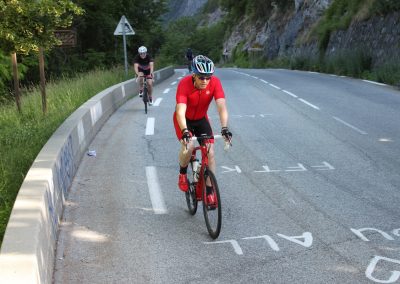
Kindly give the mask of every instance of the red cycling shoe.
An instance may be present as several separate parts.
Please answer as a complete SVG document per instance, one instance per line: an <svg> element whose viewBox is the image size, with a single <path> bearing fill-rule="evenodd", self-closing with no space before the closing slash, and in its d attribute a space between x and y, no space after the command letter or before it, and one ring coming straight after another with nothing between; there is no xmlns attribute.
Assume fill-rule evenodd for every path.
<svg viewBox="0 0 400 284"><path fill-rule="evenodd" d="M181 191L186 192L188 191L189 187L188 178L187 180L187 175L185 174L179 174L178 182L178 186Z"/></svg>
<svg viewBox="0 0 400 284"><path fill-rule="evenodd" d="M206 204L211 210L216 209L217 205L215 194L211 193L212 194L207 194L206 197Z"/></svg>

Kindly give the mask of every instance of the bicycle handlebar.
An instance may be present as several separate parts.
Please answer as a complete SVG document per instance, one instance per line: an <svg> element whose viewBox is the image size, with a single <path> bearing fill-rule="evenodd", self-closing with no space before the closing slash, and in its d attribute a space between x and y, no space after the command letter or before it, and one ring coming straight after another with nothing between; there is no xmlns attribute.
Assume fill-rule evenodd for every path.
<svg viewBox="0 0 400 284"><path fill-rule="evenodd" d="M223 138L223 136L221 135L214 135L208 136L210 135L205 135L200 137L192 136L190 139L190 141L193 141L198 139L216 139ZM231 140L228 141L224 139L224 150L226 151L230 150L229 149L232 145ZM186 151L187 149L187 143L186 145Z"/></svg>

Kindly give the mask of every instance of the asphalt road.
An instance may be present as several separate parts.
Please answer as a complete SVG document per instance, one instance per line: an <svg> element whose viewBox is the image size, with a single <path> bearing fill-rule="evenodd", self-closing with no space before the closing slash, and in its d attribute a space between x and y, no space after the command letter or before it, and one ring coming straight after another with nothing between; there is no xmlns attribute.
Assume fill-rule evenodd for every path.
<svg viewBox="0 0 400 284"><path fill-rule="evenodd" d="M400 283L400 92L390 87L359 80L316 73L284 70L218 69L216 75L220 77L226 94L234 145L229 152L224 152L222 140L216 140L217 176L221 192L223 220L221 234L215 242L208 236L201 210L193 217L187 211L184 195L177 187L179 144L175 137L172 121L177 83L186 70L176 70L175 76L155 86L155 104L145 116L143 104L137 96L125 104L107 122L91 144L90 150L95 150L97 155L84 157L75 178L67 200L57 248L54 283ZM219 121L213 104L209 112L215 133L219 132Z"/></svg>

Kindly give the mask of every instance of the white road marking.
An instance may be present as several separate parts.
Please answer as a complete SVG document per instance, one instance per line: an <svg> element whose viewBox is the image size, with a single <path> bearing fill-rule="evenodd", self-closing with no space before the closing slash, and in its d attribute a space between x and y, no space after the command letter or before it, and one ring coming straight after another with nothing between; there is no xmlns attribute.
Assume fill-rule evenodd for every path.
<svg viewBox="0 0 400 284"><path fill-rule="evenodd" d="M270 86L279 90L281 90L281 88L273 84L269 84Z"/></svg>
<svg viewBox="0 0 400 284"><path fill-rule="evenodd" d="M376 82L368 80L363 80L364 82L368 82L369 83L378 85L383 86L388 86L385 84Z"/></svg>
<svg viewBox="0 0 400 284"><path fill-rule="evenodd" d="M278 172L281 170L272 170L266 165L261 166L265 169L262 171L253 171L256 172L269 172L267 173L274 172Z"/></svg>
<svg viewBox="0 0 400 284"><path fill-rule="evenodd" d="M204 242L204 244L215 244L230 243L234 249L235 253L239 255L243 255L243 252L240 246L236 240L228 240L224 241L220 241L208 242Z"/></svg>
<svg viewBox="0 0 400 284"><path fill-rule="evenodd" d="M266 84L268 84L270 83L262 79L259 80Z"/></svg>
<svg viewBox="0 0 400 284"><path fill-rule="evenodd" d="M168 89L165 89L163 93L165 94L169 92L170 90L170 88L166 88Z"/></svg>
<svg viewBox="0 0 400 284"><path fill-rule="evenodd" d="M220 167L226 170L221 173L225 173L234 171L238 173L241 173L242 172L239 166L235 166L235 168L231 168L226 166L222 166Z"/></svg>
<svg viewBox="0 0 400 284"><path fill-rule="evenodd" d="M168 212L166 208L158 180L157 173L157 171L155 167L149 166L150 167L146 167L146 174L150 197L154 213L157 214L167 214Z"/></svg>
<svg viewBox="0 0 400 284"><path fill-rule="evenodd" d="M307 171L307 170L304 166L304 165L300 163L298 163L298 166L294 167L287 167L288 169L284 171L289 172L305 171Z"/></svg>
<svg viewBox="0 0 400 284"><path fill-rule="evenodd" d="M251 237L241 238L245 240L260 239L265 239L268 243L271 248L275 251L279 251L280 250L277 244L271 237L267 235L265 235L261 236Z"/></svg>
<svg viewBox="0 0 400 284"><path fill-rule="evenodd" d="M340 119L336 117L333 117L334 119L343 124L349 127L363 135L365 135L368 133L364 131Z"/></svg>
<svg viewBox="0 0 400 284"><path fill-rule="evenodd" d="M372 275L375 269L375 268L379 261L384 261L393 263L400 264L400 260L385 257L379 256L374 256L374 257L370 262L365 272L366 277L375 282L380 283L393 283L400 279L400 271L396 270L392 270L391 272L391 276L387 279L384 280L378 279L373 276Z"/></svg>
<svg viewBox="0 0 400 284"><path fill-rule="evenodd" d="M154 131L155 119L154 117L150 117L147 119L145 135L154 135Z"/></svg>
<svg viewBox="0 0 400 284"><path fill-rule="evenodd" d="M315 109L320 110L320 108L314 105L303 99L299 98L300 101L311 107Z"/></svg>
<svg viewBox="0 0 400 284"><path fill-rule="evenodd" d="M163 99L164 98L157 98L153 105L154 106L159 106L161 102Z"/></svg>
<svg viewBox="0 0 400 284"><path fill-rule="evenodd" d="M298 96L288 91L284 90L282 90L283 92L295 98L298 98Z"/></svg>
<svg viewBox="0 0 400 284"><path fill-rule="evenodd" d="M310 166L313 168L317 168L317 170L334 170L335 168L327 162L325 161L323 161L323 165L319 166L320 165L316 166Z"/></svg>
<svg viewBox="0 0 400 284"><path fill-rule="evenodd" d="M177 84L177 81L175 81L170 84L173 85Z"/></svg>
<svg viewBox="0 0 400 284"><path fill-rule="evenodd" d="M288 236L281 234L277 234L278 236L295 243L303 246L307 248L312 246L313 240L312 234L310 232L306 232L299 236ZM304 240L301 240L302 239Z"/></svg>

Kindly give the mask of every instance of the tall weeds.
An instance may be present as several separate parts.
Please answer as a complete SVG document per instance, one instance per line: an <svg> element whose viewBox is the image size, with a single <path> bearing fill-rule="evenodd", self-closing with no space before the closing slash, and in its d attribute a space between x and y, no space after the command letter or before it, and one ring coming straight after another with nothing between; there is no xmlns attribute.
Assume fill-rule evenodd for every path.
<svg viewBox="0 0 400 284"><path fill-rule="evenodd" d="M14 202L24 178L32 163L41 149L53 133L66 118L83 103L96 94L110 86L120 82L124 80L124 73L122 68L116 68L109 70L99 70L84 74L72 79L71 78L48 84L46 88L48 97L48 115L42 115L40 89L34 88L25 94L22 99L22 114L18 113L13 104L0 106L0 242L2 241L10 213Z"/></svg>

